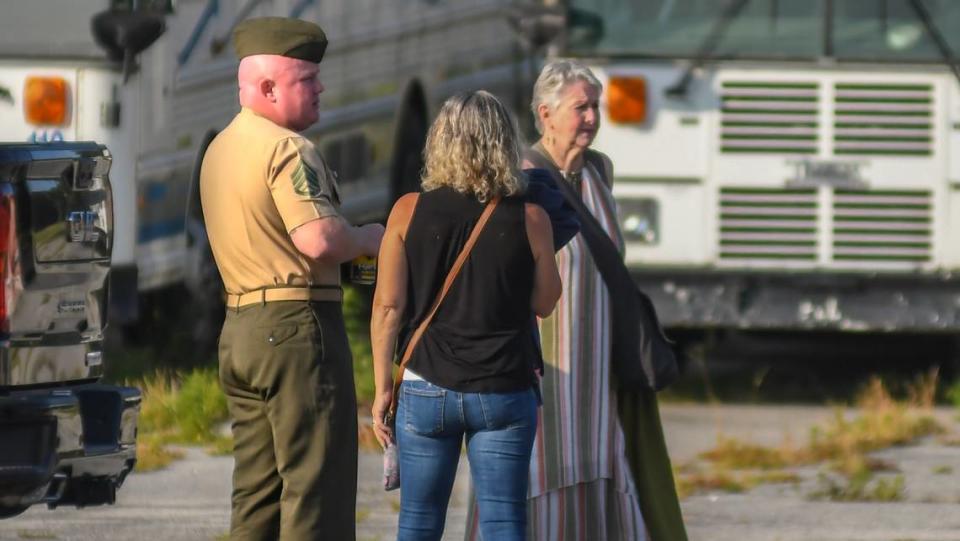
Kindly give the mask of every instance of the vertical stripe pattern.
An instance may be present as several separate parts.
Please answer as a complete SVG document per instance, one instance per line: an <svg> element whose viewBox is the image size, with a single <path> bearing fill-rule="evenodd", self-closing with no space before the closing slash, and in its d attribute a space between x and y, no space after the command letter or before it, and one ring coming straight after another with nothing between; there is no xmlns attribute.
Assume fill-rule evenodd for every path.
<svg viewBox="0 0 960 541"><path fill-rule="evenodd" d="M616 393L611 389L611 347L609 295L582 235L578 235L556 255L563 286L563 293L553 314L540 322L545 372L542 382L543 403L531 460L528 512L528 539L535 541L644 541L649 539L626 456L624 437L617 413ZM583 201L622 251L623 240L618 227L613 196L591 165L585 164L581 189ZM474 517L475 505L471 505L466 540L479 540Z"/></svg>

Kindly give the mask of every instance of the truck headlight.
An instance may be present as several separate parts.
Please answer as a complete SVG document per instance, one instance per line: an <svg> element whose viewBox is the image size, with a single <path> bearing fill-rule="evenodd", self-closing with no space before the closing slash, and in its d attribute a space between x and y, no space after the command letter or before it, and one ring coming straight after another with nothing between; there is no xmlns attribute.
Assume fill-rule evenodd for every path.
<svg viewBox="0 0 960 541"><path fill-rule="evenodd" d="M645 244L655 244L659 242L659 205L657 199L647 198L627 198L618 200L618 219L626 242L637 242Z"/></svg>

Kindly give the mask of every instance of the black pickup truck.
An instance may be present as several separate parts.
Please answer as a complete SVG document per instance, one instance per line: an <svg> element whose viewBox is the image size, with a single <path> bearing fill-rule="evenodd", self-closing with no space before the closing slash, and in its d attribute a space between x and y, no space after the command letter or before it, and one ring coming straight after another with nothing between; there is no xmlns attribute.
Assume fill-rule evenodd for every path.
<svg viewBox="0 0 960 541"><path fill-rule="evenodd" d="M0 518L13 516L38 503L81 506L114 503L116 491L136 463L136 434L141 396L138 389L99 383L104 367L103 342L107 313L113 222L109 171L112 159L106 147L93 143L57 143L53 144L0 144Z"/></svg>

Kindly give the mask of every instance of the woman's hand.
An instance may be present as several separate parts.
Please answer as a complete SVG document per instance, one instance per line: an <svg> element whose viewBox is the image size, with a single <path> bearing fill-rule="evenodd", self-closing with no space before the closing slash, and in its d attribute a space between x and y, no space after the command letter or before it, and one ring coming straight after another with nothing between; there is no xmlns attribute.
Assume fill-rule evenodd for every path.
<svg viewBox="0 0 960 541"><path fill-rule="evenodd" d="M392 428L386 423L386 416L392 400L393 392L392 386L383 390L377 391L372 409L373 427L374 434L382 448L386 448L387 444L394 441L394 436Z"/></svg>

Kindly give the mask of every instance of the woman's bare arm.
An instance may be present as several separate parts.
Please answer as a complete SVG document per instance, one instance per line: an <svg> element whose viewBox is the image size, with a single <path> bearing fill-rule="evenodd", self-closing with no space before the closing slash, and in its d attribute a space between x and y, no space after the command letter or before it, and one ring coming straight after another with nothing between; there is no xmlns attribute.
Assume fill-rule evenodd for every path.
<svg viewBox="0 0 960 541"><path fill-rule="evenodd" d="M534 286L531 301L531 307L536 314L541 317L546 317L553 311L562 291L562 286L555 259L551 225L546 212L538 205L527 203L525 207L525 220L527 237L533 254L535 265Z"/></svg>
<svg viewBox="0 0 960 541"><path fill-rule="evenodd" d="M370 332L376 393L372 411L375 436L383 447L394 438L384 418L390 405L393 393L393 362L400 323L407 301L407 264L404 246L404 239L417 199L417 194L409 194L400 198L394 206L388 219L378 258L377 284L373 300Z"/></svg>

